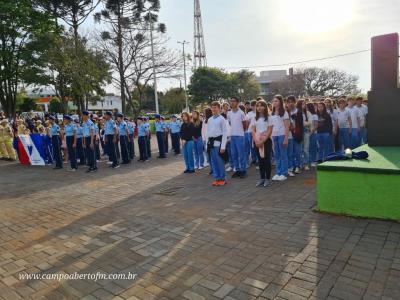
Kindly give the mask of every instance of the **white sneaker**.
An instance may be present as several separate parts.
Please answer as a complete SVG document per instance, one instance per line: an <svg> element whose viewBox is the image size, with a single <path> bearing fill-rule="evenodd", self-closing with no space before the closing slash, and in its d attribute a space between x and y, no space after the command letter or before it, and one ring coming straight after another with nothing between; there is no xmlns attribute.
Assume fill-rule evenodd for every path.
<svg viewBox="0 0 400 300"><path fill-rule="evenodd" d="M227 169L226 167L226 172L232 172L233 170L233 168L229 167Z"/></svg>
<svg viewBox="0 0 400 300"><path fill-rule="evenodd" d="M300 168L296 167L294 173L297 174L301 174L301 172Z"/></svg>
<svg viewBox="0 0 400 300"><path fill-rule="evenodd" d="M259 170L260 169L259 166L256 166L256 170Z"/></svg>
<svg viewBox="0 0 400 300"><path fill-rule="evenodd" d="M283 175L280 175L278 181L283 181L287 180L287 177Z"/></svg>
<svg viewBox="0 0 400 300"><path fill-rule="evenodd" d="M292 171L288 171L289 178L290 177L294 177L295 175ZM281 176L283 176L282 174Z"/></svg>
<svg viewBox="0 0 400 300"><path fill-rule="evenodd" d="M111 161L107 161L106 165L107 164L108 165L112 165L114 163Z"/></svg>
<svg viewBox="0 0 400 300"><path fill-rule="evenodd" d="M67 171L70 172L74 172L77 170L74 168L68 168Z"/></svg>
<svg viewBox="0 0 400 300"><path fill-rule="evenodd" d="M201 170L205 167L200 166L198 169Z"/></svg>
<svg viewBox="0 0 400 300"><path fill-rule="evenodd" d="M305 166L304 169L305 171L309 171L310 169L310 167L309 166Z"/></svg>
<svg viewBox="0 0 400 300"><path fill-rule="evenodd" d="M274 181L278 181L280 177L281 176L277 174L273 176L272 179Z"/></svg>

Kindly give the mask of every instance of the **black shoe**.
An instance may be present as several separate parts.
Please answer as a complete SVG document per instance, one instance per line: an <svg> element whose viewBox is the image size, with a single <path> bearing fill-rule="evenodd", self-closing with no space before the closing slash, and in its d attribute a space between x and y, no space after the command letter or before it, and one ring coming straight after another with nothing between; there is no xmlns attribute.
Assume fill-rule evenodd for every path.
<svg viewBox="0 0 400 300"><path fill-rule="evenodd" d="M238 171L237 171L233 173L231 177L233 178L237 178L241 176L240 172Z"/></svg>
<svg viewBox="0 0 400 300"><path fill-rule="evenodd" d="M195 170L190 170L186 173L195 173Z"/></svg>
<svg viewBox="0 0 400 300"><path fill-rule="evenodd" d="M86 170L86 174L87 173L95 172L97 170L90 168Z"/></svg>
<svg viewBox="0 0 400 300"><path fill-rule="evenodd" d="M119 166L121 165L116 165L111 167L114 169L121 167Z"/></svg>
<svg viewBox="0 0 400 300"><path fill-rule="evenodd" d="M240 172L239 178L243 179L247 177L247 173L245 172Z"/></svg>
<svg viewBox="0 0 400 300"><path fill-rule="evenodd" d="M188 170L186 170L182 173L186 173L184 174L189 173L191 172Z"/></svg>
<svg viewBox="0 0 400 300"><path fill-rule="evenodd" d="M156 158L161 159L165 159L167 157L165 156L159 156Z"/></svg>
<svg viewBox="0 0 400 300"><path fill-rule="evenodd" d="M53 168L54 170L61 169L63 168L59 166L57 166Z"/></svg>

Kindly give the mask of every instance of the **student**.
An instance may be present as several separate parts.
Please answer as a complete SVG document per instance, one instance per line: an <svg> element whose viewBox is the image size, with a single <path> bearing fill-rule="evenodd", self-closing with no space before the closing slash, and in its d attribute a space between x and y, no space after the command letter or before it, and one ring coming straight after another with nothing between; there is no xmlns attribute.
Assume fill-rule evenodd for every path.
<svg viewBox="0 0 400 300"><path fill-rule="evenodd" d="M303 122L303 134L302 155L302 164L304 168L305 172L306 171L310 170L310 139L312 123L312 117L311 113L307 110L307 107L306 100L300 100L298 106L299 109L301 107Z"/></svg>
<svg viewBox="0 0 400 300"><path fill-rule="evenodd" d="M244 131L246 127L246 118L245 114L239 107L239 99L236 97L232 97L230 101L231 103L231 109L227 115L227 119L230 125L231 129L231 133L230 150L234 168L236 171L232 176L232 178L246 178L247 160L245 153L245 148Z"/></svg>
<svg viewBox="0 0 400 300"><path fill-rule="evenodd" d="M77 141L76 134L76 125L72 122L72 118L68 115L64 116L64 130L68 155L70 162L70 169L67 170L70 171L76 171L77 167L76 152L76 145Z"/></svg>
<svg viewBox="0 0 400 300"><path fill-rule="evenodd" d="M366 124L368 111L368 107L364 104L363 103L363 96L362 98L361 96L356 98L356 107L359 111L360 126L359 133L359 140L361 145L366 144L367 142L367 129Z"/></svg>
<svg viewBox="0 0 400 300"><path fill-rule="evenodd" d="M90 113L87 111L83 111L82 114L82 119L83 137L84 145L87 161L88 169L86 172L88 173L97 171L96 161L95 156L95 131L94 124L91 120L90 117Z"/></svg>
<svg viewBox="0 0 400 300"><path fill-rule="evenodd" d="M332 153L331 145L332 143L331 139L332 131L332 120L329 114L326 109L326 106L324 102L320 102L318 105L318 118L317 137L319 150L318 148L319 155L318 158L319 161L325 161L326 156Z"/></svg>
<svg viewBox="0 0 400 300"><path fill-rule="evenodd" d="M125 118L126 123L127 121L128 135L128 151L130 160L133 160L135 156L134 139L134 135L136 124L131 120L127 118Z"/></svg>
<svg viewBox="0 0 400 300"><path fill-rule="evenodd" d="M335 150L335 140L337 133L337 111L334 106L333 103L332 99L328 98L327 97L324 101L327 111L330 115L332 120L332 129L333 127L331 138L331 144L332 142L331 148L331 152L334 152Z"/></svg>
<svg viewBox="0 0 400 300"><path fill-rule="evenodd" d="M351 117L352 132L351 135L351 149L354 149L360 146L360 142L359 135L360 124L359 109L356 108L355 105L354 97L348 97L348 109L350 113Z"/></svg>
<svg viewBox="0 0 400 300"><path fill-rule="evenodd" d="M315 107L313 103L307 103L307 111L309 112L310 116L310 120L311 124L310 127L309 148L309 156L308 165L312 167L316 167L317 163L317 148L318 150L317 143L317 136L316 134L318 126L318 115L316 114Z"/></svg>
<svg viewBox="0 0 400 300"><path fill-rule="evenodd" d="M51 125L50 132L53 151L53 157L55 161L56 165L53 169L61 169L63 168L61 150L61 145L60 126L55 122L56 118L54 116L50 116L49 119L50 127Z"/></svg>
<svg viewBox="0 0 400 300"><path fill-rule="evenodd" d="M337 122L337 129L339 137L339 151L343 151L349 148L350 148L351 144L350 143L352 131L352 121L350 112L346 107L346 98L342 97L339 100L339 108L337 112L338 121Z"/></svg>
<svg viewBox="0 0 400 300"><path fill-rule="evenodd" d="M256 152L253 146L252 133L250 126L253 118L254 120L256 113L256 106L257 102L258 101L254 100L250 102L250 109L247 113L246 117L247 125L247 129L245 133L245 153L247 161L250 155L251 157L251 164L255 165L256 163L257 165L257 157ZM259 98L260 101L263 98Z"/></svg>
<svg viewBox="0 0 400 300"><path fill-rule="evenodd" d="M263 100L259 100L257 103L257 112L250 125L252 132L254 142L259 163L260 180L256 186L259 187L267 187L271 185L271 165L272 143L271 139L272 131L273 126L269 123L267 103Z"/></svg>
<svg viewBox="0 0 400 300"><path fill-rule="evenodd" d="M146 143L147 131L147 127L145 123L144 122L142 117L138 117L137 119L138 131L138 142L140 157L138 161L140 162L144 162L148 160L147 155Z"/></svg>
<svg viewBox="0 0 400 300"><path fill-rule="evenodd" d="M182 123L180 131L180 135L182 142L182 149L184 157L186 168L184 172L185 173L193 173L195 172L194 167L194 157L193 153L194 143L193 138L194 140L194 126L191 120L189 113L185 112L183 112L181 116L182 118Z"/></svg>
<svg viewBox="0 0 400 300"><path fill-rule="evenodd" d="M151 132L151 128L149 120L149 117L143 117L143 119L145 126L147 134L146 139L146 143L147 159L148 161L151 157L151 137L152 133Z"/></svg>
<svg viewBox="0 0 400 300"><path fill-rule="evenodd" d="M177 120L176 114L171 117L170 130L172 146L175 155L179 155L180 153L180 138L179 134L180 132L181 122Z"/></svg>
<svg viewBox="0 0 400 300"><path fill-rule="evenodd" d="M155 116L155 126L157 141L159 151L159 155L157 158L163 159L166 158L165 151L165 130L163 122L161 120L161 116L157 114Z"/></svg>
<svg viewBox="0 0 400 300"><path fill-rule="evenodd" d="M122 164L129 164L130 162L130 158L128 148L128 143L129 135L128 126L124 119L124 118L123 114L119 113L116 114L118 125L119 139L121 152Z"/></svg>
<svg viewBox="0 0 400 300"><path fill-rule="evenodd" d="M111 163L112 161L111 167L115 169L120 167L117 155L117 150L118 138L117 140L118 133L118 129L116 124L112 117L112 113L110 112L106 112L104 116L105 120L106 120L105 125L105 144L109 146L108 147Z"/></svg>
<svg viewBox="0 0 400 300"><path fill-rule="evenodd" d="M287 96L287 106L288 112L290 119L290 125L289 130L290 128L288 139L288 166L289 168L288 175L292 177L300 173L300 162L301 164L300 158L301 150L302 132L302 115L300 111L301 118L298 117L298 110L296 106L296 98L293 96ZM301 131L295 140L294 135L296 130L296 126L301 126L301 128L297 128L298 131Z"/></svg>
<svg viewBox="0 0 400 300"><path fill-rule="evenodd" d="M200 115L198 111L193 111L192 113L192 117L194 129L193 137L194 139L194 149L195 165L195 169L199 169L200 170L204 168L204 146L202 134L202 130L203 122L200 118Z"/></svg>
<svg viewBox="0 0 400 300"><path fill-rule="evenodd" d="M283 181L287 179L288 173L288 156L287 152L289 132L289 114L285 110L282 95L275 95L272 101L272 105L273 107L271 119L272 131L272 136L274 148L274 152L276 167L276 173L272 180L277 181Z"/></svg>
<svg viewBox="0 0 400 300"><path fill-rule="evenodd" d="M224 167L225 163L224 158L226 148L227 138L227 124L225 120L220 113L221 109L220 104L217 100L211 103L212 117L208 118L207 127L207 150L209 153L211 158L210 163L213 173L214 181L212 185L215 186L222 186L226 184Z"/></svg>
<svg viewBox="0 0 400 300"><path fill-rule="evenodd" d="M208 120L212 117L212 112L211 108L207 107L204 110L204 121L202 127L202 134L204 146L205 145L207 145L207 136ZM212 174L211 159L210 154L207 150L207 146L205 148L205 153L207 161L207 163L210 168L209 170L209 174Z"/></svg>
<svg viewBox="0 0 400 300"><path fill-rule="evenodd" d="M163 125L164 131L164 149L166 154L168 154L169 150L169 140L168 140L170 128L170 123L168 123L165 121L165 117L161 116L161 121Z"/></svg>

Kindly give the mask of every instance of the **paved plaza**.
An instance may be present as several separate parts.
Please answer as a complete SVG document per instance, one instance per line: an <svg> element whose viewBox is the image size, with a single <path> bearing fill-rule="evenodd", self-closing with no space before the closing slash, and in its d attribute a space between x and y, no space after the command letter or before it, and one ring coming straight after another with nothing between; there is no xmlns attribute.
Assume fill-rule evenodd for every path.
<svg viewBox="0 0 400 300"><path fill-rule="evenodd" d="M395 222L359 219L315 213L316 199L316 181L314 172L309 172L283 183L275 183L268 189L254 187L258 177L256 170L251 168L247 180L231 179L226 187L212 188L207 168L196 174L184 175L182 157L170 157L166 160L153 160L143 164L136 163L113 170L101 162L98 173L86 174L82 168L75 173L53 170L49 167L28 167L0 161L0 298L5 300L20 299L200 299L400 299L400 224ZM20 274L74 274L112 273L137 274L134 279L95 280L20 280Z"/></svg>

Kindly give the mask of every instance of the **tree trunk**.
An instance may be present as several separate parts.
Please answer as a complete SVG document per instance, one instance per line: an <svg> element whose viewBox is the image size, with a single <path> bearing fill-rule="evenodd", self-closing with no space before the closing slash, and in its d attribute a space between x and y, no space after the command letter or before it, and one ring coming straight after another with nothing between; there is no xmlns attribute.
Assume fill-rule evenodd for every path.
<svg viewBox="0 0 400 300"><path fill-rule="evenodd" d="M118 29L117 36L118 56L118 65L120 80L120 89L122 109L122 113L124 114L126 110L126 106L125 87L124 73L123 54L123 49L122 28L121 19L122 15L120 9L120 7L118 7L118 14L119 12L118 19Z"/></svg>

